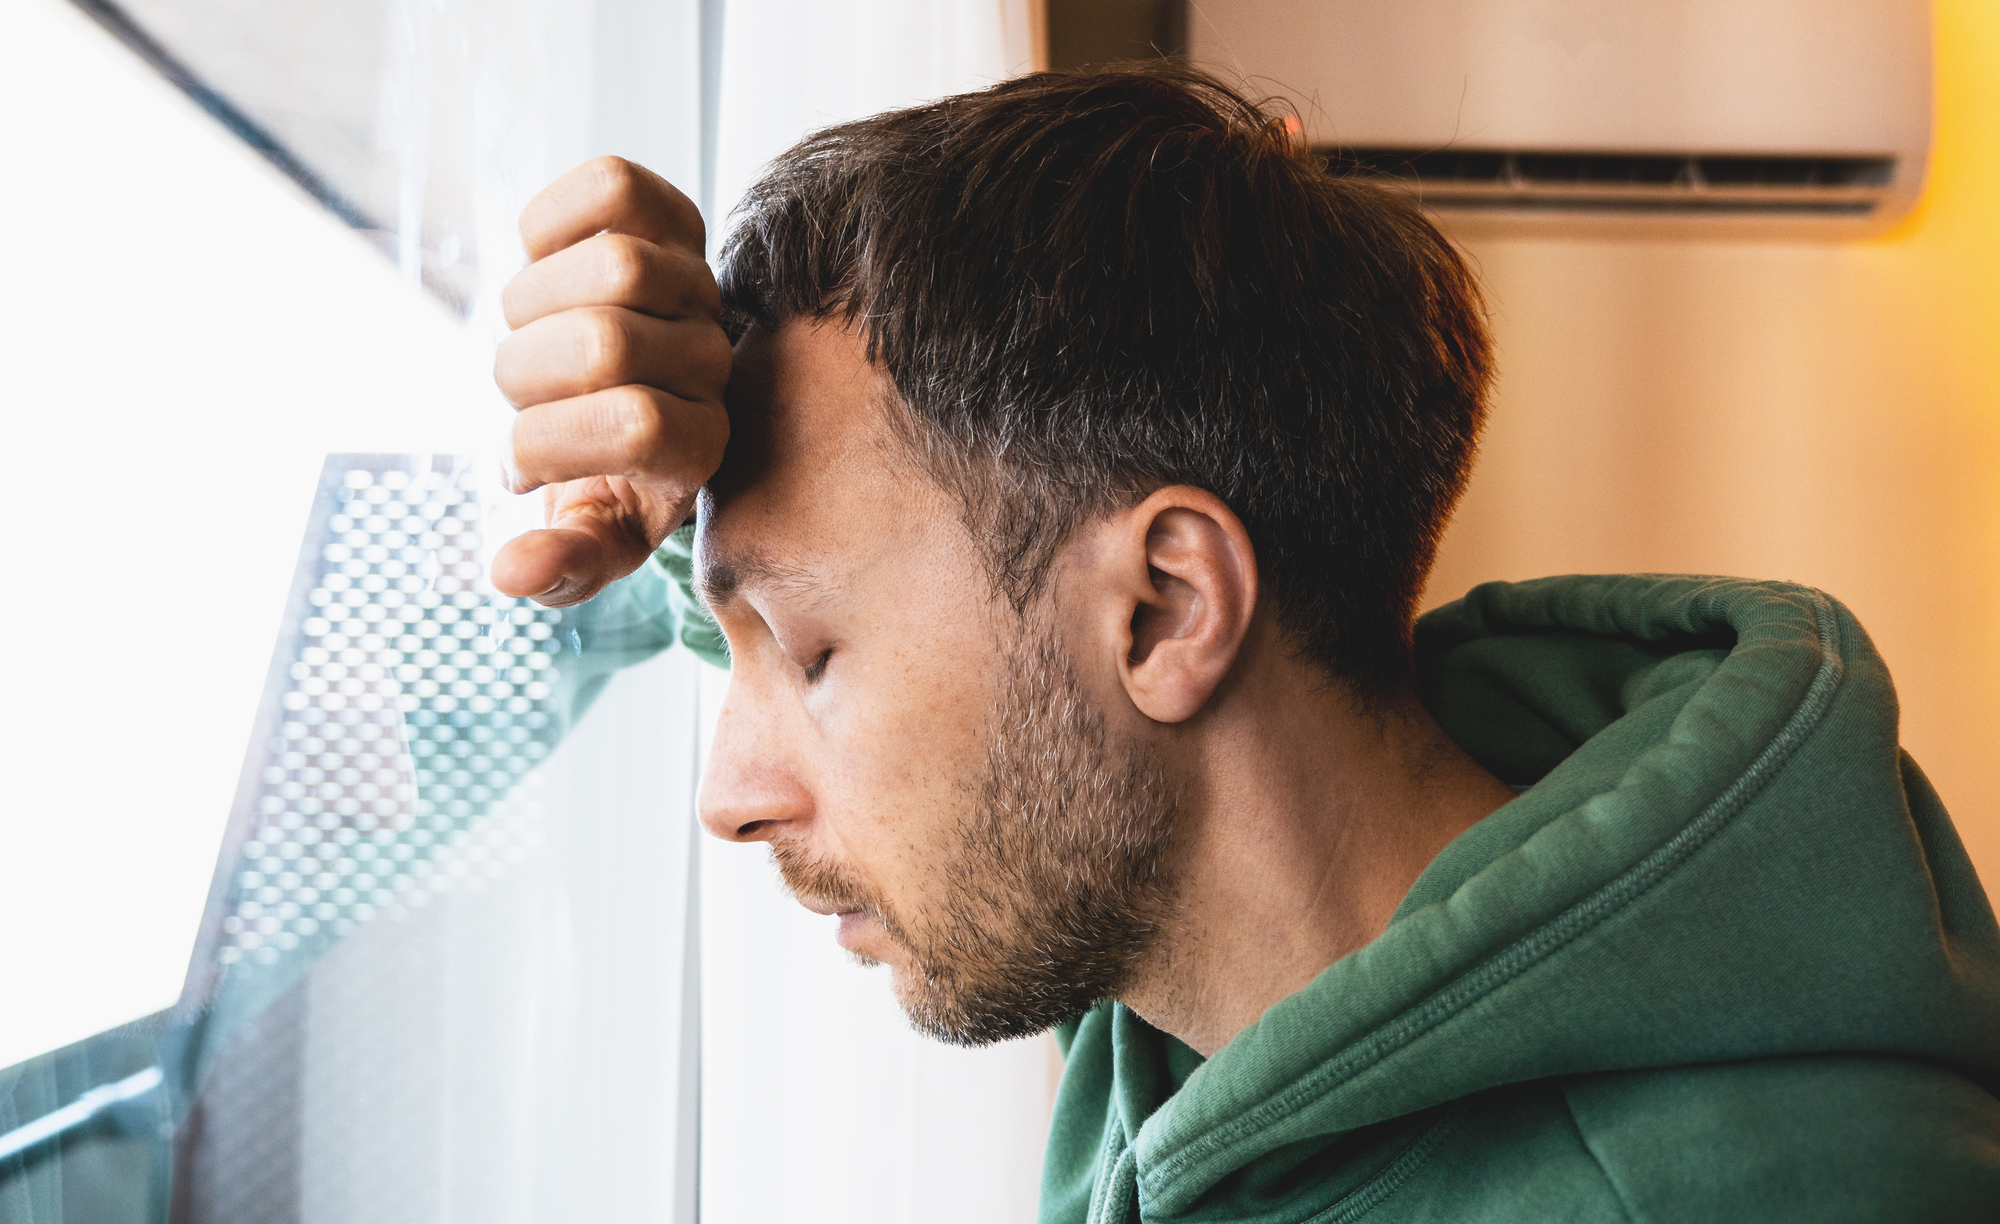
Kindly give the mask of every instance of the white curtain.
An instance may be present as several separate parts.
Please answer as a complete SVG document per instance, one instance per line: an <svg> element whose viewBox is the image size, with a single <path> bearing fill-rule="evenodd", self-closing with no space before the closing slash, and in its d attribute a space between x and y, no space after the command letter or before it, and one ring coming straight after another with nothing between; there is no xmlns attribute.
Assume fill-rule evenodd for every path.
<svg viewBox="0 0 2000 1224"><path fill-rule="evenodd" d="M1029 0L728 0L722 48L720 130L715 187L718 212L726 212L768 159L812 129L992 83L1031 69L1034 53Z"/></svg>

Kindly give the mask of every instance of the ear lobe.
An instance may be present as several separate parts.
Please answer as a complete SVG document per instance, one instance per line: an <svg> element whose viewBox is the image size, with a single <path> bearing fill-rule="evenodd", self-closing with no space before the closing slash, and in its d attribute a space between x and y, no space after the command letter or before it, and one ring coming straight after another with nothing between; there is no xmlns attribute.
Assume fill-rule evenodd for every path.
<svg viewBox="0 0 2000 1224"><path fill-rule="evenodd" d="M1184 721L1202 709L1235 662L1255 611L1258 581L1254 553L1242 522L1217 498L1201 489L1177 485L1157 492L1129 512L1128 531L1145 573L1132 606L1129 649L1121 667L1121 678L1134 705L1150 719L1168 723Z"/></svg>

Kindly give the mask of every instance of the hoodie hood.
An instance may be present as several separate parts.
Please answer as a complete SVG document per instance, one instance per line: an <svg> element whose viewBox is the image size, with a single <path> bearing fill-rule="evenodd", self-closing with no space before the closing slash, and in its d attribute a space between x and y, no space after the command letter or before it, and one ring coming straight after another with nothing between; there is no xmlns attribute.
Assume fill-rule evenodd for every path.
<svg viewBox="0 0 2000 1224"><path fill-rule="evenodd" d="M1989 903L1936 796L1898 744L1895 697L1884 666L1854 618L1824 595L1797 586L1704 577L1572 577L1481 587L1418 623L1419 674L1427 705L1461 746L1524 793L1458 838L1422 873L1385 933L1274 1006L1205 1064L1115 1006L1085 1021L1110 1025L1113 1095L1094 1179L1101 1208L1136 1195L1148 1220L1204 1218L1227 1203L1282 1200L1343 1136L1496 1087L1556 1076L1732 1062L1796 1054L1879 1054L1943 1065L1991 1089L2000 1078L2000 938Z"/></svg>

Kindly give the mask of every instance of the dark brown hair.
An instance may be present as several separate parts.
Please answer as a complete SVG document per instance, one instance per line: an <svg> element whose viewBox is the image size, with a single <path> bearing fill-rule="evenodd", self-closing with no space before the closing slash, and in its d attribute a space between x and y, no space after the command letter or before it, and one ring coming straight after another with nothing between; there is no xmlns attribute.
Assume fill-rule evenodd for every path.
<svg viewBox="0 0 2000 1224"><path fill-rule="evenodd" d="M1477 287L1459 255L1404 197L1331 173L1290 139L1282 120L1199 70L1166 64L1083 73L1045 73L819 131L779 157L740 205L720 261L721 292L738 326L837 316L858 321L904 401L895 414L928 471L961 498L999 592L1024 609L1071 524L1178 482L1205 488L1227 502L1248 528L1280 625L1302 654L1371 697L1408 679L1411 620L1444 525L1467 476L1491 372Z"/></svg>

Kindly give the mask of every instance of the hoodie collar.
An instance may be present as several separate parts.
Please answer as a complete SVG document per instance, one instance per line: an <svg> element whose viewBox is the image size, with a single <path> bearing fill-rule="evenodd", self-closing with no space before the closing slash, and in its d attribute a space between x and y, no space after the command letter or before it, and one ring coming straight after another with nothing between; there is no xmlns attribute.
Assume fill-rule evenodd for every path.
<svg viewBox="0 0 2000 1224"><path fill-rule="evenodd" d="M1969 1051L2000 1013L2000 951L1982 895L1967 901L1956 944L1940 919L1922 837L1913 838L1888 677L1852 619L1821 594L1795 586L1692 578L1623 577L1489 585L1423 620L1418 645L1426 701L1456 739L1500 777L1535 785L1452 843L1421 876L1386 932L1274 1007L1174 1090L1153 1070L1130 1079L1120 1058L1121 1102L1148 1216L1182 1215L1251 1162L1304 1161L1351 1130L1430 1109L1483 1089L1547 1076L1913 1042L1936 1056L1992 1060ZM1897 924L1868 937L1845 890L1878 888L1890 876ZM1892 991L1840 992L1857 974L1900 978Z"/></svg>

